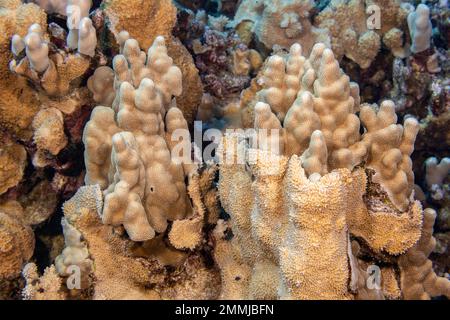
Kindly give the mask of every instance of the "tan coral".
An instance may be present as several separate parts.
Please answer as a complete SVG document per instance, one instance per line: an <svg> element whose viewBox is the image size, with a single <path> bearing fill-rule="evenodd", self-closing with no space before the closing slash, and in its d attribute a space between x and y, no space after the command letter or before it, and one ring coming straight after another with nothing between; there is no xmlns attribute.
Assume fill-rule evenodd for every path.
<svg viewBox="0 0 450 320"><path fill-rule="evenodd" d="M438 277L433 270L432 261L428 258L436 245L436 241L433 235L433 227L436 216L436 211L427 208L424 212L424 220L422 234L417 244L404 255L400 257L399 264L401 275L401 286L404 299L416 299L427 300L437 296L442 296L450 297L450 280L442 277Z"/></svg>
<svg viewBox="0 0 450 320"><path fill-rule="evenodd" d="M23 4L18 0L4 0L0 2L0 107L0 125L8 131L12 133L17 134L24 138L30 138L30 132L28 128L32 121L33 117L38 110L39 104L32 89L28 87L25 79L21 79L17 80L10 72L8 68L9 61L13 58L10 48L10 41L14 34L24 37L27 33L28 29L32 24L37 23L44 29L46 26L46 13L34 4Z"/></svg>
<svg viewBox="0 0 450 320"><path fill-rule="evenodd" d="M168 53L173 59L175 65L181 70L183 91L180 96L177 97L177 106L182 112L188 124L191 125L194 121L198 106L200 105L203 94L203 85L200 78L198 69L196 67L192 57L185 47L181 43L178 39L173 39L167 43Z"/></svg>
<svg viewBox="0 0 450 320"><path fill-rule="evenodd" d="M203 93L203 87L199 75L192 58L187 50L178 39L168 37L166 41L159 42L155 41L154 46L148 50L148 59L142 57L136 59L144 53L140 51L139 44L136 40L131 38L130 33L126 31L121 31L117 36L117 40L120 46L121 55L117 56L113 61L113 69L105 66L98 68L94 74L88 81L88 86L90 90L94 95L94 100L101 105L105 106L109 106L113 105L116 94L121 82L128 79L136 88L144 77L149 77L154 80L161 92L170 92L170 90L177 90L171 93L177 97L177 107L181 109L188 123L192 124L197 108L200 104ZM130 65L130 70L126 71L126 67L125 59ZM169 97L165 97L164 102L167 106ZM177 89L180 87L185 88L182 92ZM150 61L158 59L156 64ZM182 70L180 74L175 70Z"/></svg>
<svg viewBox="0 0 450 320"><path fill-rule="evenodd" d="M162 36L166 38L170 38L172 29L176 22L176 9L170 0L143 1L137 0L106 0L104 4L106 15L111 25L111 29L116 37L123 31L128 31L131 37L137 40L141 45L145 49L149 48L155 40L157 36Z"/></svg>
<svg viewBox="0 0 450 320"><path fill-rule="evenodd" d="M33 120L32 126L34 130L34 142L40 152L47 151L53 155L56 155L67 145L68 141L64 131L64 121L62 113L58 109L52 108L40 110L36 115Z"/></svg>
<svg viewBox="0 0 450 320"><path fill-rule="evenodd" d="M22 274L26 281L26 285L22 292L23 300L66 300L66 296L62 291L62 279L58 275L54 266L47 267L44 272L43 276L39 276L38 272L37 267L34 263L29 263L23 268Z"/></svg>
<svg viewBox="0 0 450 320"><path fill-rule="evenodd" d="M21 272L23 264L27 262L32 257L34 249L35 241L33 232L31 228L23 222L22 217L8 214L0 210L0 278L5 279L11 279L17 277Z"/></svg>
<svg viewBox="0 0 450 320"><path fill-rule="evenodd" d="M167 274L163 266L156 261L135 250L140 244L134 243L124 238L120 229L103 225L98 216L98 209L101 208L102 196L99 192L98 186L87 186L81 188L73 198L64 204L64 216L82 235L94 264L94 271L95 282L93 288L93 299L110 300L120 299L145 300L162 299L184 299L188 298L201 299L216 299L218 285L216 275L214 271L206 268L204 264L194 261L184 261L177 267L178 271L173 280L170 279L171 275ZM160 250L160 254L167 256L173 254L160 245L156 248L149 246L153 253ZM145 246L148 242L144 242L141 251L146 251ZM168 286L166 281L177 284Z"/></svg>
<svg viewBox="0 0 450 320"><path fill-rule="evenodd" d="M256 164L249 164L252 172L246 172L245 165L232 165L222 164L219 189L224 208L231 216L232 228L234 237L229 245L239 253L236 262L232 263L227 258L218 256L217 261L222 270L223 278L229 271L224 268L246 264L250 269L265 266L263 273L279 265L282 280L277 286L280 298L323 299L347 299L352 297L347 287L349 271L347 250L349 233L362 238L375 250L385 250L394 255L402 253L412 246L420 236L421 216L421 206L415 202L411 211L398 217L387 208L383 211L383 207L371 207L366 204L365 196L374 197L368 202L377 201L375 195L365 195L367 179L364 170L358 169L352 173L347 169L336 170L320 178L308 179L301 165L301 161L295 154L286 165L287 158L281 157L278 161L261 152ZM242 298L254 296L263 297L249 290L258 287L258 277L255 273L248 281L252 284L246 289L239 289L243 294ZM277 297L276 290L268 296ZM391 225L388 233L384 225ZM323 276L322 280L317 283L317 278ZM239 267L242 273L246 267ZM340 267L335 268L336 263L340 263ZM317 212L325 213L318 217ZM224 281L232 281L229 277ZM325 198L323 192L328 192Z"/></svg>
<svg viewBox="0 0 450 320"><path fill-rule="evenodd" d="M24 173L25 168L27 164L27 154L25 149L22 145L15 143L5 135L0 133L0 137L2 144L0 147L0 194L5 193L9 188L14 187L21 181Z"/></svg>
<svg viewBox="0 0 450 320"><path fill-rule="evenodd" d="M396 256L403 254L417 242L421 235L422 209L420 203L412 199L413 177L410 158L417 132L417 121L411 118L407 119L404 126L397 125L393 102L384 102L378 113L363 105L360 117L367 130L360 135L360 120L356 113L359 109L359 90L341 70L331 50L320 44L314 46L308 59L302 56L300 47L295 44L287 56L277 55L269 58L261 78L262 90L256 94L256 101L254 108L254 129L260 134L268 129L280 130L279 152L271 151L258 143L257 147L242 133L227 134L218 151L220 167L219 192L223 207L230 216L232 239L227 241L223 231L215 235L220 247L215 256L225 282L222 298L242 298L333 299L351 299L365 294L355 286L349 287L351 274L356 272L359 266L353 263L349 240L352 235L368 246L373 254ZM399 297L393 273L385 270L386 286L377 296ZM400 164L384 154L395 149L400 155ZM387 127L395 129L397 134L386 138L382 131ZM244 274L242 284L232 279L232 274ZM383 158L383 167L376 167L378 156ZM261 287L272 288L262 295ZM272 283L260 274L270 275ZM263 142L272 137L263 135ZM395 180L396 174L405 180ZM236 288L235 294L226 288Z"/></svg>
<svg viewBox="0 0 450 320"><path fill-rule="evenodd" d="M273 1L265 0L244 0L240 4L235 16L234 20L231 25L242 31L242 24L246 30L251 22L251 31L256 35L257 39L264 44L266 48L271 49L275 46L280 46L287 49L294 43L300 43L306 52L309 52L313 45L318 42L329 43L329 38L327 34L327 30L319 28L313 26L310 20L310 14L314 5L313 1L307 0L294 1L278 0Z"/></svg>
<svg viewBox="0 0 450 320"><path fill-rule="evenodd" d="M413 188L414 175L412 169L412 162L410 156L414 149L414 143L419 130L419 125L416 119L412 118L406 119L404 126L396 125L397 117L395 113L395 107L393 101L385 101L380 105L380 109L377 114L371 107L366 105L362 107L360 116L363 123L367 129L367 133L364 136L365 142L368 147L368 153L367 166L375 169L376 173L374 177L374 182L380 183L387 192L392 202L402 211L406 209L410 202L410 198Z"/></svg>
<svg viewBox="0 0 450 320"><path fill-rule="evenodd" d="M315 19L315 26L328 29L330 34L331 42L331 47L339 61L344 55L365 69L369 67L381 48L382 39L393 52L396 56L403 57L405 54L402 29L405 25L408 9L402 5L400 1L382 0L362 0L348 1L332 0L325 9L321 11ZM374 26L370 28L368 23L374 23ZM375 22L380 21L379 27Z"/></svg>
<svg viewBox="0 0 450 320"><path fill-rule="evenodd" d="M81 233L65 219L63 218L61 222L65 240L65 247L61 254L55 258L55 267L58 274L62 277L67 277L71 275L75 266L79 268L80 281L78 289L85 289L89 287L90 283L90 276L93 269L93 262L89 257L89 252Z"/></svg>
<svg viewBox="0 0 450 320"><path fill-rule="evenodd" d="M103 66L96 69L94 73L88 80L87 87L88 85L89 90L93 93L93 97L96 102L103 106L111 106L113 102L115 97L115 93L113 85L114 83L114 71L110 68L106 66Z"/></svg>
<svg viewBox="0 0 450 320"><path fill-rule="evenodd" d="M19 61L13 60L10 64L11 70L17 74L23 76L41 86L44 91L48 96L55 97L63 97L68 94L71 89L72 88L81 81L81 77L85 74L89 67L90 62L88 58L77 54L67 54L63 52L56 52L48 57L48 63L44 69L40 71L31 63L31 59L28 55Z"/></svg>
<svg viewBox="0 0 450 320"><path fill-rule="evenodd" d="M180 69L173 65L173 61L167 54L164 38L158 37L148 51L148 59L135 39L128 39L128 34L124 39L123 54L114 58L116 96L112 109L96 106L85 129L83 140L86 146L85 159L87 169L86 184L100 184L105 196L105 203L102 214L103 223L117 226L123 224L131 238L136 241L148 240L154 237L156 232L161 233L167 229L168 222L185 218L190 214L192 209L188 200L185 179L194 168L190 164L190 135L187 123L181 111L172 105L172 96L182 94L182 78ZM176 143L181 138L185 143Z"/></svg>
<svg viewBox="0 0 450 320"><path fill-rule="evenodd" d="M280 146L286 155L302 155L305 165L308 158L312 161L307 173L326 173L338 168L346 168L350 170L363 161L368 161L368 166L376 170L374 181L381 184L391 200L400 211L405 211L409 204L414 179L410 157L418 130L418 122L411 118L405 121L404 126L396 124L395 107L391 101L383 102L379 116L367 104L362 108L360 119L355 113L361 109L358 84L350 82L348 76L343 73L332 51L321 44L315 44L309 57L305 59L300 45L294 44L287 55L276 54L268 58L257 80L260 86L253 99L244 108L253 113L254 121L260 112L254 106L260 101L268 104L273 112L281 121L282 125ZM317 157L319 151L322 155L322 160L312 156L310 150L312 134L319 129L326 145L314 151ZM360 133L361 121L367 127L367 131L362 137ZM384 119L376 120L378 116Z"/></svg>

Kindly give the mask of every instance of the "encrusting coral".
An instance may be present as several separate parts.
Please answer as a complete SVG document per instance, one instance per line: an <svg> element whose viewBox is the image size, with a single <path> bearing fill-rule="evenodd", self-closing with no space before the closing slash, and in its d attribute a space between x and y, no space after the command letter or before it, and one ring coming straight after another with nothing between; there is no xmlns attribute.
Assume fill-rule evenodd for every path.
<svg viewBox="0 0 450 320"><path fill-rule="evenodd" d="M426 176L425 178L427 186L429 190L432 194L433 199L438 200L443 199L444 195L444 191L442 187L444 181L448 176L450 172L450 158L444 158L439 162L437 158L433 157L429 157L425 162L426 172Z"/></svg>
<svg viewBox="0 0 450 320"><path fill-rule="evenodd" d="M25 223L22 216L13 214L0 209L0 279L11 279L18 276L20 273L24 264L33 256L35 241L33 232L30 226Z"/></svg>
<svg viewBox="0 0 450 320"><path fill-rule="evenodd" d="M4 134L0 133L0 139L2 143L0 147L0 194L5 193L8 189L16 186L22 179L27 162L27 154L25 148L21 145L16 143L9 138Z"/></svg>
<svg viewBox="0 0 450 320"><path fill-rule="evenodd" d="M385 100L380 107L365 105L361 107L360 118L365 127L364 133L360 135L360 119L354 114L359 108L359 94L342 72L332 52L322 44L314 46L308 59L302 56L300 45L293 45L287 57L271 56L262 77L266 86L256 96L257 103L254 109L254 130L278 130L280 138L279 148L274 151L270 135L249 146L244 136L234 135L224 137L220 153L220 174L219 189L221 201L225 211L231 215L230 225L233 238L227 243L222 226L217 233L218 248L216 258L221 269L223 285L222 298L347 299L354 297L348 287L350 271L348 267L350 235L360 239L375 252L396 256L401 255L416 244L421 234L422 208L419 202L412 199L413 174L410 157L418 129L418 122L412 118L407 119L404 126L398 125L393 103ZM281 94L279 88L288 93Z"/></svg>
<svg viewBox="0 0 450 320"><path fill-rule="evenodd" d="M317 28L313 26L310 17L314 6L314 2L310 0L278 0L274 1L264 0L245 0L241 2L231 25L236 28L241 38L246 39L250 38L246 33L251 32L255 34L258 40L264 44L268 49L272 49L274 45L288 48L295 43L301 43L305 51L309 52L313 45L318 42L329 43L330 40L326 29Z"/></svg>

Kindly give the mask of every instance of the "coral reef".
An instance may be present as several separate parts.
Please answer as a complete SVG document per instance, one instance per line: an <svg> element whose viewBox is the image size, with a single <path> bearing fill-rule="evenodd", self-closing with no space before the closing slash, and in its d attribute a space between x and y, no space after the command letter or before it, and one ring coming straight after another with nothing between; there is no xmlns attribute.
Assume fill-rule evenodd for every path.
<svg viewBox="0 0 450 320"><path fill-rule="evenodd" d="M174 34L182 41L194 59L204 86L205 93L202 97L197 114L197 120L204 122L204 128L219 128L224 129L231 126L240 126L235 123L236 107L239 103L239 96L244 89L249 86L251 77L258 72L262 64L262 57L258 51L250 48L239 38L234 30L227 27L228 18L224 16L215 17L200 9L195 13L189 10L183 10L178 13L178 23L174 30Z"/></svg>
<svg viewBox="0 0 450 320"><path fill-rule="evenodd" d="M450 61L450 11L446 0L152 0L0 0L0 299L47 300L287 299L368 300L450 299Z"/></svg>

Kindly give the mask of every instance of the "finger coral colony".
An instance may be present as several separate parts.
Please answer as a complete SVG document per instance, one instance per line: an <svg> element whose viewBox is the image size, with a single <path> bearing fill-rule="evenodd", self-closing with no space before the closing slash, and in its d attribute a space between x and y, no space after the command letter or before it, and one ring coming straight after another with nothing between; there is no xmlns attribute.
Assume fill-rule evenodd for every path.
<svg viewBox="0 0 450 320"><path fill-rule="evenodd" d="M357 0L212 0L194 1L148 0L0 0L0 299L48 300L159 299L394 299L450 299L450 154L449 11L447 1Z"/></svg>

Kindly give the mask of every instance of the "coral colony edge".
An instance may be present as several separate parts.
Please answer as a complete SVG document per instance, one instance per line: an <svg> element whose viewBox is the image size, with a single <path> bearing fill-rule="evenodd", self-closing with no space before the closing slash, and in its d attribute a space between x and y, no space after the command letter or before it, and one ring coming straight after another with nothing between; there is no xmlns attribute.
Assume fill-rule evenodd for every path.
<svg viewBox="0 0 450 320"><path fill-rule="evenodd" d="M219 299L366 300L450 299L450 12L447 0L147 0L0 0L0 300L215 300Z"/></svg>

